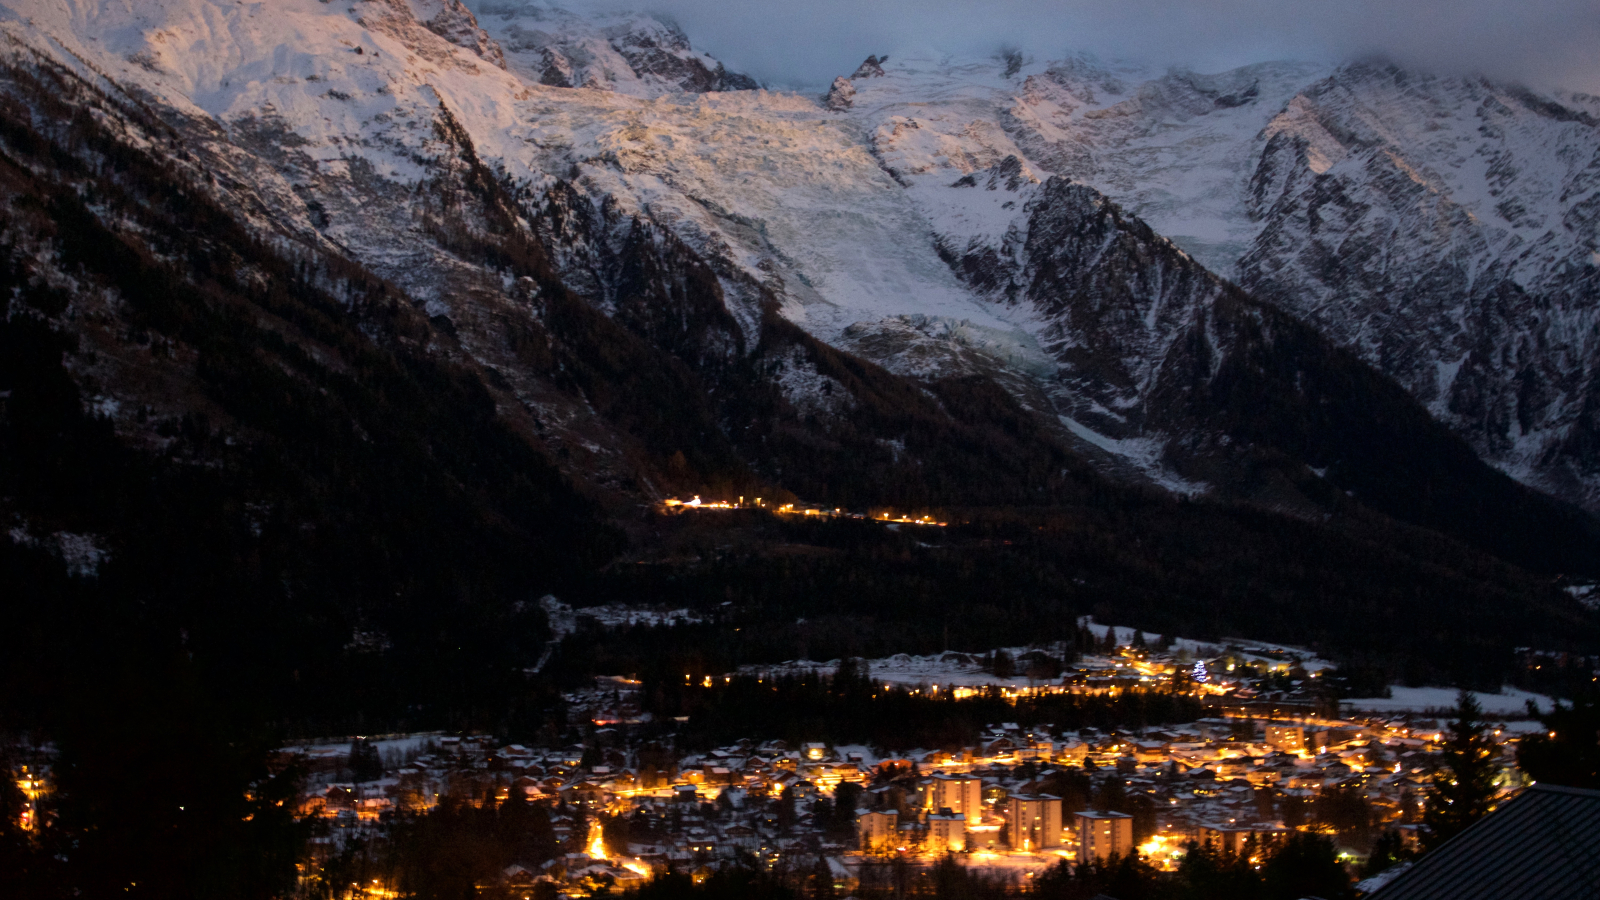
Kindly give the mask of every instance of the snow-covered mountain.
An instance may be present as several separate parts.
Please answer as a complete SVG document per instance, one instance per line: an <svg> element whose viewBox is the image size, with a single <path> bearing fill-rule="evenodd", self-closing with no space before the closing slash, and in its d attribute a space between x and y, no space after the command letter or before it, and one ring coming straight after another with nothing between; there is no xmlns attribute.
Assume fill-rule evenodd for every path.
<svg viewBox="0 0 1600 900"><path fill-rule="evenodd" d="M1334 345L1345 346L1396 379L1502 467L1578 501L1593 482L1584 422L1594 423L1593 227L1584 172L1594 156L1592 107L1491 86L1420 80L1407 90L1400 72L1273 63L1205 77L1068 61L870 59L820 97L764 90L696 50L677 27L645 15L580 15L531 0L289 0L254 4L201 0L0 0L0 24L13 65L60 65L109 99L94 110L139 147L173 141L173 166L204 183L265 237L354 262L397 286L431 323L428 348L483 372L503 412L587 481L645 498L740 462L815 499L871 499L889 483L923 485L906 496L952 498L905 468L943 457L939 436L967 425L965 409L1019 442L1003 463L985 439L950 472L1015 467L1008 503L1070 473L1073 452L1131 479L1306 511L1348 493L1391 514L1440 528L1470 496L1519 505L1410 400ZM1514 147L1515 168L1462 165L1462 177L1500 178L1495 208L1525 223L1480 244L1408 225L1367 255L1350 243L1422 201L1404 192L1440 154L1410 108L1454 93L1497 99L1521 125L1482 140ZM1565 386L1523 430L1566 441L1537 460L1502 452L1463 404L1439 404L1411 374L1446 370L1468 337L1498 349L1542 346L1547 381ZM1562 289L1564 316L1491 314L1495 338L1458 312L1479 301L1437 297L1432 332L1401 316L1394 327L1369 308L1420 282L1450 247L1465 272L1524 273L1524 291ZM1465 187L1437 178L1428 202L1472 234L1490 235ZM1479 393L1522 398L1527 376L1490 366ZM153 429L143 401L102 406L130 435ZM862 468L845 478L822 475L828 458ZM1536 243L1542 262L1511 265L1511 254ZM566 317L572 296L605 321ZM953 385L1003 387L983 403ZM100 370L99 382L113 400L119 378ZM1012 411L1032 418L1020 438Z"/></svg>
<svg viewBox="0 0 1600 900"><path fill-rule="evenodd" d="M1055 174L1094 186L1223 276L1294 313L1395 379L1491 461L1516 477L1593 508L1600 500L1596 391L1600 374L1600 97L1543 94L1478 80L1435 78L1368 63L1336 69L1273 62L1213 75L1150 72L1077 58L1046 64L905 59L888 63L882 79L852 79L850 112L874 130L877 153L920 201L948 248L963 256L975 286L993 292L1005 279L977 258L1003 259L1025 231L1019 198L969 200L957 190L974 171L1014 155L1026 182Z"/></svg>
<svg viewBox="0 0 1600 900"><path fill-rule="evenodd" d="M1518 478L1592 507L1600 505L1600 183L1600 97L1543 95L1480 81L1419 77L1396 69L1360 66L1346 69L1299 92L1265 130L1266 143L1251 173L1250 211L1263 228L1237 265L1236 278L1251 291L1291 309L1395 378L1488 458Z"/></svg>

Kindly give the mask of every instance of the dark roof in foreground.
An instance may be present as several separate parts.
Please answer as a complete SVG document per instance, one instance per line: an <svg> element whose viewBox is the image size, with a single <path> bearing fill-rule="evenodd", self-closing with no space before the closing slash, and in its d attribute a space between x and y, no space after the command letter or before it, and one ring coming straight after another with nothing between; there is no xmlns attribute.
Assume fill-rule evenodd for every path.
<svg viewBox="0 0 1600 900"><path fill-rule="evenodd" d="M1511 898L1538 898L1544 900L1594 900L1600 896L1600 791L1541 785L1535 785L1432 852L1370 896L1370 900L1507 900Z"/></svg>

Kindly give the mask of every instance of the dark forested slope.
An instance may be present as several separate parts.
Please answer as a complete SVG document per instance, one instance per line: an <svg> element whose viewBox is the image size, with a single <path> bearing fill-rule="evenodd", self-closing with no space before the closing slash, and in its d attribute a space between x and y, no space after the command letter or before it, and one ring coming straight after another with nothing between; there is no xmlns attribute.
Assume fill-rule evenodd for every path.
<svg viewBox="0 0 1600 900"><path fill-rule="evenodd" d="M271 230L187 148L182 132L140 102L43 64L6 70L0 167L5 260L0 487L8 559L28 588L7 597L37 639L9 670L20 695L51 696L54 672L100 654L94 642L67 643L67 622L103 623L129 653L182 654L222 696L249 696L267 718L305 728L350 728L365 715L400 724L505 721L533 697L520 674L543 650L539 594L739 599L757 621L845 609L879 624L860 633L861 651L926 648L929 621L994 622L963 634L1004 641L1090 613L1156 628L1310 642L1331 653L1374 656L1387 666L1490 681L1506 672L1511 645L1589 641L1593 621L1556 587L1456 542L1453 532L1516 559L1550 545L1572 559L1588 540L1579 521L1563 544L1537 530L1567 527L1542 500L1524 508L1449 478L1484 479L1481 463L1413 448L1448 444L1360 363L1280 337L1300 333L1268 308L1247 306L1236 331L1221 368L1193 362L1203 381L1162 392L1161 416L1235 434L1322 499L1322 522L1221 502L1185 502L1105 480L1057 439L1057 432L984 376L916 383L816 341L764 306L753 336L731 315L727 284L683 243L561 191L528 198L492 175L442 108L437 128L452 152L423 199L423 228L435 251L517 287L482 303L479 323L426 316L399 285L375 276L330 245ZM744 563L717 551L661 580L620 560L653 560L659 540L640 502L672 489L793 496L840 504L952 509L970 528L1018 531L1000 542L980 536L938 548L784 556L793 535L759 535ZM779 386L795 370L828 385L836 403L797 398ZM1497 515L1517 525L1520 546L1467 532ZM1355 493L1318 490L1299 462L1332 466L1328 480ZM1374 471L1421 495L1397 509ZM1151 237L1103 212L1083 226ZM569 436L579 429L610 446L583 452ZM500 341L502 365L465 346ZM1361 420L1363 397L1382 415ZM1482 507L1459 516L1462 495ZM1415 641L1431 623L1440 641Z"/></svg>

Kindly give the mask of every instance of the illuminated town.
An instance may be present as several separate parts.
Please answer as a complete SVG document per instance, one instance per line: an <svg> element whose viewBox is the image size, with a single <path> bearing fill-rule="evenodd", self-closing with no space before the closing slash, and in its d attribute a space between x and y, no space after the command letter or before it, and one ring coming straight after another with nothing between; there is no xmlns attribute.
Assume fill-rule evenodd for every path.
<svg viewBox="0 0 1600 900"><path fill-rule="evenodd" d="M540 865L513 864L478 889L482 895L584 897L643 884L657 872L675 871L703 879L724 866L755 861L771 869L825 871L838 892L864 891L886 884L893 870L925 871L943 858L1019 887L1057 864L1137 854L1159 869L1172 870L1193 845L1233 854L1259 854L1296 830L1332 836L1350 861L1373 834L1391 830L1410 846L1417 838L1423 792L1436 768L1445 723L1435 716L1324 715L1310 698L1316 661L1287 657L1274 648L1220 648L1209 658L1124 645L1099 656L1085 656L1050 683L1023 684L945 659L946 683L912 682L907 672L889 672L884 691L1020 699L1059 693L1090 694L1153 688L1185 692L1203 704L1206 715L1186 723L1135 729L1058 728L996 721L970 746L887 755L867 746L747 740L696 752L674 749L671 727L640 711L639 682L613 675L565 696L572 731L587 737L564 747L541 747L438 733L331 740L285 748L308 772L296 814L318 828L302 878L313 885L324 876L321 866L350 846L381 836L396 820L430 810L451 796L479 806L525 800L547 812L557 852ZM1526 781L1514 766L1516 738L1531 722L1494 725L1501 798L1512 796ZM707 692L736 679L778 677L743 672L684 680ZM347 896L394 897L394 887L379 879L350 885ZM374 763L359 773L363 753Z"/></svg>

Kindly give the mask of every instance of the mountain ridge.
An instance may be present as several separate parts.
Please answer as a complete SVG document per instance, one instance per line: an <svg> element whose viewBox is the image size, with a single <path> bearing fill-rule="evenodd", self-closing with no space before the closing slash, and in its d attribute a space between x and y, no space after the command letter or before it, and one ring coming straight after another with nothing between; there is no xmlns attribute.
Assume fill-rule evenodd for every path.
<svg viewBox="0 0 1600 900"><path fill-rule="evenodd" d="M1142 482L1251 499L1302 515L1322 515L1329 491L1302 487L1339 470L1327 430L1266 434L1174 374L1205 356L1206 382L1232 358L1214 328L1216 303L1235 289L1092 189L1038 170L1017 154L1006 125L961 117L993 99L957 80L948 89L959 115L939 121L886 117L878 93L898 91L895 61L868 73L850 113L830 112L809 99L757 91L692 94L613 78L614 90L549 86L513 58L502 68L488 45L556 20L582 38L691 52L672 27L624 16L605 28L505 3L479 19L460 3L365 3L345 13L307 2L229 15L229 30L184 31L208 6L202 0L162 5L163 28L143 12L84 0L54 26L67 31L143 22L90 63L87 47L66 53L63 63L141 103L160 103L210 177L237 193L256 227L347 256L397 285L431 324L428 348L480 371L504 416L552 447L568 474L640 501L728 476L725 489L786 480L836 504L977 502L952 480L931 494L892 472L916 431L912 460L937 458L955 383L1003 388L986 406L998 416L1031 415L1029 444L1059 471L1035 470L1002 495L1017 503L1086 459ZM1270 66L1212 80L1173 75L1125 109L1243 110L1300 69ZM327 23L298 55L254 59L278 33L309 35L307 22ZM273 79L241 82L207 62L227 37L243 73L283 67ZM1456 525L1410 504L1368 494L1361 501L1437 528ZM1282 458L1272 489L1251 483L1260 451ZM152 34L167 51L197 36L210 43L181 58L152 55ZM826 458L849 460L844 478L816 478ZM1343 378L1367 392L1336 399L1360 407L1379 383ZM1466 480L1515 507L1520 503L1475 473ZM1051 84L1084 77L1087 66L1054 67ZM888 371L861 369L833 347L863 354ZM563 350L552 321L583 339ZM888 389L886 375L913 378L921 387ZM629 367L676 373L657 385ZM1550 521L1585 523L1550 506ZM827 451L806 465L798 448ZM859 465L892 467L863 479ZM903 494L861 488L896 484ZM882 122L862 140L861 123Z"/></svg>

